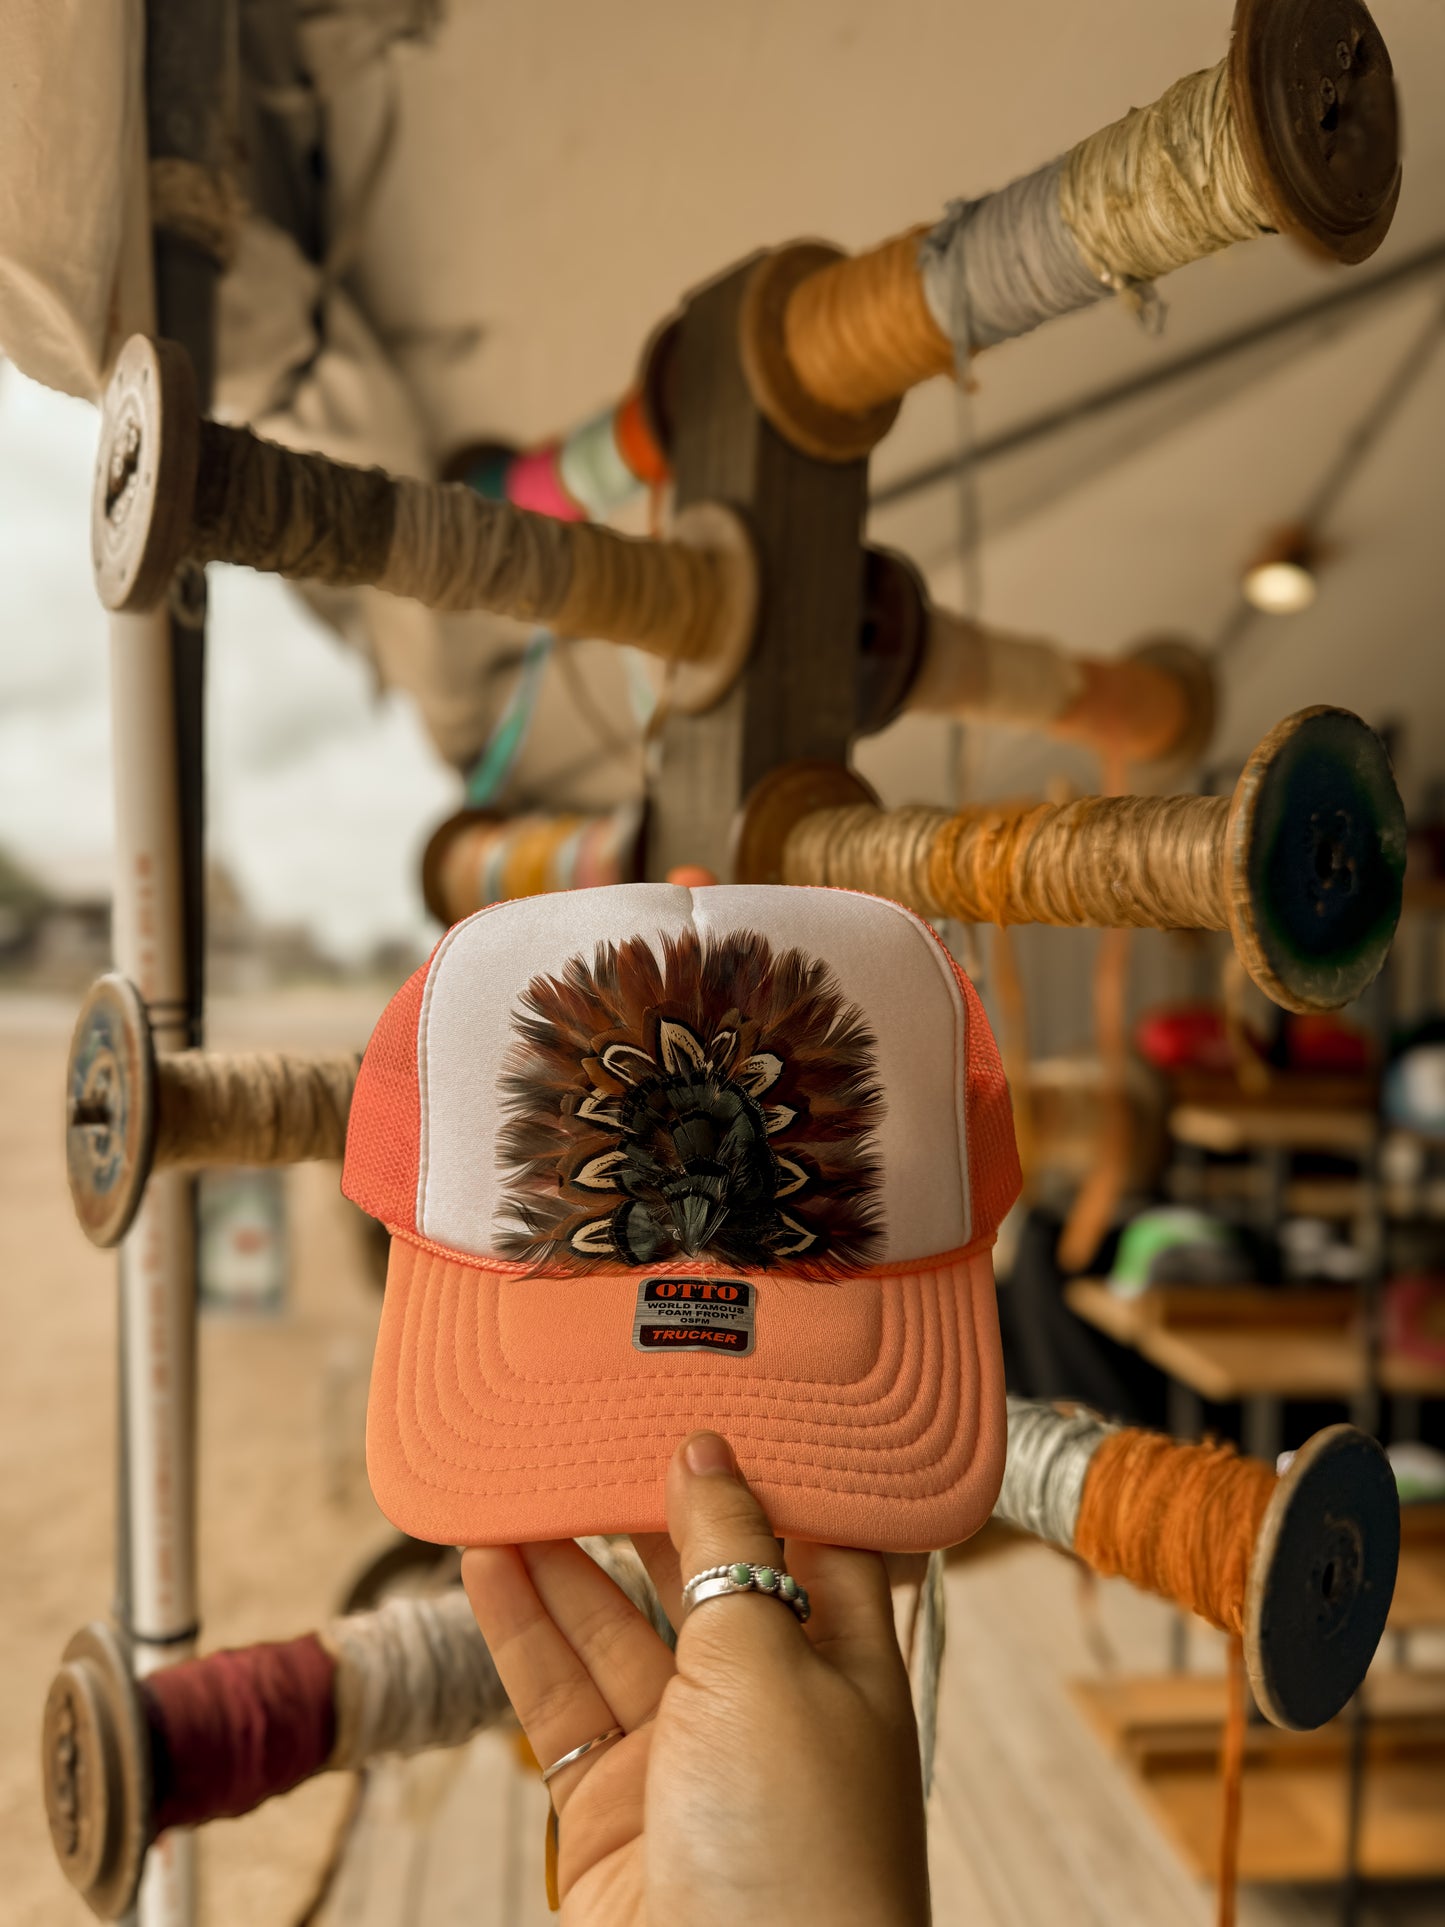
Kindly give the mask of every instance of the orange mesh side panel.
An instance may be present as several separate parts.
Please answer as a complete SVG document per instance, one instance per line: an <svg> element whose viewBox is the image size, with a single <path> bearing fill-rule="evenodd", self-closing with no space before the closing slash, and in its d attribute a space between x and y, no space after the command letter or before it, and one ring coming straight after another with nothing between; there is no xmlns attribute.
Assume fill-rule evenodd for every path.
<svg viewBox="0 0 1445 1927"><path fill-rule="evenodd" d="M974 985L955 960L947 952L967 1008L967 1125L973 1213L972 1238L992 1237L1020 1193L1021 1175L1009 1090L998 1047Z"/></svg>
<svg viewBox="0 0 1445 1927"><path fill-rule="evenodd" d="M415 1231L420 1135L420 1102L417 1051L419 1019L427 975L436 953L406 981L384 1010L365 1052L351 1106L342 1181L342 1192L365 1212L393 1228Z"/></svg>

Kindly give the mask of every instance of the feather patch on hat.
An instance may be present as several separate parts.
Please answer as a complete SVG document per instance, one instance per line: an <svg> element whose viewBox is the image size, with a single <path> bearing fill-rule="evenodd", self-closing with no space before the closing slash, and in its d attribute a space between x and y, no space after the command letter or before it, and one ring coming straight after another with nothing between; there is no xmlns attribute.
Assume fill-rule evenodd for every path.
<svg viewBox="0 0 1445 1927"><path fill-rule="evenodd" d="M872 1035L860 1013L846 1001L827 965L796 948L776 953L761 934L740 931L706 945L692 932L661 940L661 960L641 937L571 958L559 976L539 975L528 984L513 1022L518 1035L502 1079L507 1119L499 1143L510 1189L504 1207L514 1221L498 1241L505 1255L548 1270L582 1273L607 1265L646 1265L705 1255L748 1270L785 1264L791 1271L825 1278L872 1264L881 1239L880 1171L871 1140L883 1112Z"/></svg>

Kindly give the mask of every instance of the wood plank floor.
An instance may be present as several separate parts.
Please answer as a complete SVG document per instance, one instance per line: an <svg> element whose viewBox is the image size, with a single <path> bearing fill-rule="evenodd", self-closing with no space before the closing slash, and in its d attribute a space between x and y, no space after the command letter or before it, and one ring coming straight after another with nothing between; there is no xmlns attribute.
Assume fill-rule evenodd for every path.
<svg viewBox="0 0 1445 1927"><path fill-rule="evenodd" d="M1098 1676L1110 1648L1132 1669L1166 1665L1171 1614L1118 1583L1086 1590L1072 1564L1041 1547L1018 1544L988 1558L965 1562L949 1572L949 1640L929 1841L936 1927L1210 1927L1215 1915L1212 1888L1193 1879L1123 1767L1110 1757L1068 1697L1068 1680ZM543 1927L542 1842L546 1805L536 1778L520 1769L509 1737L492 1733L444 1762L393 1765L378 1775L320 1927ZM1255 1888L1241 1894L1240 1927L1324 1927L1339 1917L1333 1889ZM1372 1898L1363 1919L1373 1927L1418 1927L1445 1922L1445 1889L1412 1894L1388 1888ZM1219 1641L1201 1627L1191 1634L1191 1663L1213 1670L1220 1663Z"/></svg>

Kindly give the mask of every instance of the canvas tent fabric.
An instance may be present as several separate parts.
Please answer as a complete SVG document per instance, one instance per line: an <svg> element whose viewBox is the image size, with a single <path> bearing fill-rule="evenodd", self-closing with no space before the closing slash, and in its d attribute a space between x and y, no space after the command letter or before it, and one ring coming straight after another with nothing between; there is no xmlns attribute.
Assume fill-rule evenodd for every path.
<svg viewBox="0 0 1445 1927"><path fill-rule="evenodd" d="M120 295L127 223L144 219L143 0L118 0L100 8L81 0L10 0L0 12L0 353L42 385L82 398L98 398L121 342L119 316L137 306ZM410 390L353 292L326 236L355 238L366 209L327 208L312 257L283 223L296 209L251 206L272 198L269 173L225 186L233 223L219 295L215 413L285 444L420 477L431 474L434 460ZM504 688L492 669L525 640L519 626L484 617L445 617L373 592L317 592L305 596L324 621L372 662L379 684L407 691L442 757L464 767L482 746ZM423 37L440 17L434 0L405 0L385 7L337 0L297 27L299 64L313 93L293 117L300 146L377 73L396 39ZM271 109L303 90L280 87L266 95Z"/></svg>
<svg viewBox="0 0 1445 1927"><path fill-rule="evenodd" d="M85 0L9 0L0 13L0 74L3 78L3 109L0 113L0 349L26 374L47 386L84 398L98 393L114 351L127 185L142 136L140 77L141 0L113 0L99 8Z"/></svg>

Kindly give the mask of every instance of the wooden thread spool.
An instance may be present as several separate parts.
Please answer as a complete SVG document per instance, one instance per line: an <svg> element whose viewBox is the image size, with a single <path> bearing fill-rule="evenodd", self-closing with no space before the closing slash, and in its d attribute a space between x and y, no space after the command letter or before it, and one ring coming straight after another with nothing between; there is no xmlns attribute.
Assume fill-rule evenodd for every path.
<svg viewBox="0 0 1445 1927"><path fill-rule="evenodd" d="M221 1053L198 1050L156 1054L144 1005L133 985L117 974L99 978L83 1005L73 1036L67 1072L67 1174L78 1222L92 1242L104 1248L119 1243L129 1228L153 1170L180 1166L275 1165L342 1157L352 1092L361 1058L356 1053L314 1057L269 1052Z"/></svg>
<svg viewBox="0 0 1445 1927"><path fill-rule="evenodd" d="M1359 718L1344 710L1320 707L1299 712L1276 727L1251 754L1231 798L1123 796L1013 810L983 806L954 815L931 807L883 811L869 787L842 766L804 763L782 766L755 786L734 828L734 869L738 881L834 885L890 896L931 916L981 922L1227 930L1252 980L1282 1007L1304 1013L1337 1008L1359 996L1383 964L1400 914L1405 850L1405 816L1382 743Z"/></svg>
<svg viewBox="0 0 1445 1927"><path fill-rule="evenodd" d="M1228 1629L1241 1633L1253 1695L1275 1726L1311 1731L1337 1715L1363 1681L1385 1627L1393 1592L1400 1545L1400 1511L1394 1474L1380 1445L1354 1427L1336 1424L1311 1437L1276 1481L1269 1467L1215 1453L1221 1469L1257 1486L1262 1500L1239 1596L1221 1600ZM1095 1537L1077 1530L1091 1527L1089 1481L1097 1455L1110 1439L1127 1450L1135 1439L1159 1447L1158 1439L1039 1401L1008 1400L1009 1452L1002 1491L993 1516L1088 1557ZM1124 1573L1138 1584L1152 1565L1152 1547L1125 1548L1095 1569ZM1185 1475L1204 1448L1174 1445L1156 1459L1168 1473L1174 1460Z"/></svg>
<svg viewBox="0 0 1445 1927"><path fill-rule="evenodd" d="M465 485L425 483L349 466L266 442L249 431L200 419L190 361L175 345L136 336L123 348L106 395L92 509L93 559L100 598L111 610L149 609L161 600L180 561L222 561L335 586L374 586L442 610L483 609L546 625L561 634L632 644L677 665L673 705L697 712L719 701L746 663L756 625L759 579L751 540L740 516L718 503L695 503L677 516L670 541L638 540L586 522L565 522L480 497Z"/></svg>
<svg viewBox="0 0 1445 1927"><path fill-rule="evenodd" d="M904 711L979 719L1036 729L1130 762L1187 769L1200 759L1212 734L1215 711L1214 678L1209 660L1193 645L1173 639L1152 640L1119 659L1098 659L1075 654L1048 640L1003 632L932 605L914 567L891 551L868 551L859 713L862 734L880 730Z"/></svg>
<svg viewBox="0 0 1445 1927"><path fill-rule="evenodd" d="M434 1597L398 1597L374 1612L350 1615L299 1639L215 1653L136 1679L121 1639L104 1623L90 1624L69 1642L48 1694L42 1724L42 1776L52 1842L63 1872L99 1919L120 1919L134 1904L148 1849L168 1828L239 1816L324 1771L357 1770L384 1756L459 1744L508 1713L508 1703L465 1596L457 1590Z"/></svg>
<svg viewBox="0 0 1445 1927"><path fill-rule="evenodd" d="M1237 0L1230 49L1220 72L1233 162L1247 177L1255 212L1240 233L1278 229L1326 258L1355 264L1373 252L1388 230L1400 189L1398 121L1389 50L1361 0ZM940 325L925 295L918 254L929 227L920 225L852 258L812 240L778 250L760 261L742 323L741 356L760 409L795 446L821 460L851 461L867 453L891 426L901 395L921 381L955 370L959 349ZM1100 295L1139 276L1100 259L1099 236L1136 224L1133 200L1151 189L1127 160L1087 188L1089 200L1069 221L1085 268L1098 276ZM1199 257L1225 242L1201 235L1196 249L1176 248L1143 278ZM1214 157L1203 152L1180 169L1186 177L1209 176ZM1109 134L1102 130L1065 157L1064 169Z"/></svg>
<svg viewBox="0 0 1445 1927"><path fill-rule="evenodd" d="M643 813L639 805L628 805L607 813L525 813L510 817L489 809L464 809L444 821L430 838L422 859L422 895L431 914L448 927L492 903L522 896L635 881L640 878Z"/></svg>

